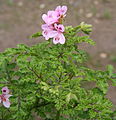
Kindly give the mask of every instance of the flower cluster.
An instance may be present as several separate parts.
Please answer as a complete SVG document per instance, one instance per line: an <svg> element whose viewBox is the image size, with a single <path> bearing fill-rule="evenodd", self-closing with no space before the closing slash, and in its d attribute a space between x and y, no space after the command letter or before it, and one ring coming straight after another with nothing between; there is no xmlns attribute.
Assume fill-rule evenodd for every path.
<svg viewBox="0 0 116 120"><path fill-rule="evenodd" d="M67 10L67 6L59 6L53 11L48 11L48 12L47 14L43 14L42 17L42 18L44 21L46 23L41 26L43 31L42 34L45 38L47 41L49 38L53 38L53 43L56 44L61 43L59 44L64 44L65 42L65 38L63 34L63 33L65 29L63 25L62 24L62 20L66 15Z"/></svg>
<svg viewBox="0 0 116 120"><path fill-rule="evenodd" d="M10 104L9 97L13 96L9 94L9 89L7 87L3 87L2 90L2 95L0 95L0 103L4 103L2 104L7 108L9 108L11 103Z"/></svg>

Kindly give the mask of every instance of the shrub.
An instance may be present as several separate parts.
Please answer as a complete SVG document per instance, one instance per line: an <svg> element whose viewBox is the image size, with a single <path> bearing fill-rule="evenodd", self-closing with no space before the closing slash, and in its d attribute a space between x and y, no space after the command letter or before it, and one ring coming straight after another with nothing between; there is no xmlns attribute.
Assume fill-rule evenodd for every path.
<svg viewBox="0 0 116 120"><path fill-rule="evenodd" d="M45 120L111 120L115 119L115 113L112 109L113 105L110 100L105 97L109 86L107 81L112 80L115 82L115 75L112 73L113 69L110 65L106 71L96 70L90 69L83 65L84 62L86 62L87 58L86 52L78 48L78 44L85 42L94 45L94 41L90 39L88 35L91 31L91 25L86 24L83 22L76 27L69 26L65 28L65 32L61 33L65 36L65 43L61 44L56 44L56 45L52 43L52 37L48 40L30 47L23 44L18 45L17 48L9 48L4 52L0 54L0 87L8 86L11 91L13 96L10 98L11 104L10 108L6 108L1 105L0 108L0 120L30 120L34 119L33 115L36 113L40 117ZM35 38L42 36L41 31L31 36ZM87 88L84 86L89 85L90 81L91 82L95 83L95 86ZM81 32L85 33L85 36L79 36L78 33Z"/></svg>

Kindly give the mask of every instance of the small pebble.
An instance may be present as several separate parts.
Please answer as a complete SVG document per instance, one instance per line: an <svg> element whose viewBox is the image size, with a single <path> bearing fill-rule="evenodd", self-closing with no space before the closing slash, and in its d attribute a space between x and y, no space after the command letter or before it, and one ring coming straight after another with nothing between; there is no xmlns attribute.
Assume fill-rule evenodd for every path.
<svg viewBox="0 0 116 120"><path fill-rule="evenodd" d="M40 4L40 9L44 9L45 8L45 4Z"/></svg>
<svg viewBox="0 0 116 120"><path fill-rule="evenodd" d="M87 13L86 16L88 18L90 18L94 15L91 13Z"/></svg>
<svg viewBox="0 0 116 120"><path fill-rule="evenodd" d="M79 9L79 13L82 14L84 13L84 10L83 9Z"/></svg>
<svg viewBox="0 0 116 120"><path fill-rule="evenodd" d="M19 1L21 2L18 2L18 6L21 7L23 6L23 2Z"/></svg>
<svg viewBox="0 0 116 120"><path fill-rule="evenodd" d="M94 1L94 4L97 5L100 3L98 1Z"/></svg>
<svg viewBox="0 0 116 120"><path fill-rule="evenodd" d="M100 53L100 57L104 59L107 58L107 54L105 53Z"/></svg>

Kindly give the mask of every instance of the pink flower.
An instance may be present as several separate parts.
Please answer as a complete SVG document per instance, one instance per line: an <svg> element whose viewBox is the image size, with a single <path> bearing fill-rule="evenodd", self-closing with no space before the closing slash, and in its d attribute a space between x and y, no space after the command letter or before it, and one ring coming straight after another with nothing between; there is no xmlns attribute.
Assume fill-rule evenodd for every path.
<svg viewBox="0 0 116 120"><path fill-rule="evenodd" d="M13 96L9 94L9 89L7 87L3 87L2 90L2 95L0 95L0 103L4 103L2 104L7 108L9 108L11 103L10 104L9 97Z"/></svg>
<svg viewBox="0 0 116 120"><path fill-rule="evenodd" d="M63 34L62 33L58 33L53 39L53 43L56 44L61 43L59 44L64 44L65 42L65 38Z"/></svg>
<svg viewBox="0 0 116 120"><path fill-rule="evenodd" d="M57 12L55 11L48 11L48 13L47 14L43 14L42 17L42 18L46 24L50 25L55 23L58 22L59 17Z"/></svg>
<svg viewBox="0 0 116 120"><path fill-rule="evenodd" d="M57 7L56 7L55 11L48 11L48 12L47 14L43 14L42 17L43 21L44 19L45 25L44 23L41 27L43 30L42 34L45 38L47 40L51 38L53 38L53 43L56 44L61 43L59 44L64 44L65 42L65 38L63 34L63 33L65 29L63 25L59 23L63 22L62 21L62 18L66 16L67 8L67 6L59 6Z"/></svg>
<svg viewBox="0 0 116 120"><path fill-rule="evenodd" d="M2 89L2 93L5 94L9 94L9 91L8 87L3 87Z"/></svg>
<svg viewBox="0 0 116 120"><path fill-rule="evenodd" d="M56 7L55 11L48 11L48 13L47 14L43 14L42 17L42 18L46 24L50 25L55 23L59 23L60 22L60 18L67 16L66 15L67 10L67 6L61 6L63 7L59 6L57 7Z"/></svg>
<svg viewBox="0 0 116 120"><path fill-rule="evenodd" d="M45 24L41 26L43 30L42 34L45 38L47 41L49 38L53 38L55 35L56 37L57 31L55 31L53 26L51 25L50 25Z"/></svg>
<svg viewBox="0 0 116 120"><path fill-rule="evenodd" d="M53 30L48 30L50 29L46 30L43 30L42 34L45 38L47 40L50 38L52 38L57 35L57 32Z"/></svg>
<svg viewBox="0 0 116 120"><path fill-rule="evenodd" d="M58 24L54 24L55 29L59 32L64 32L65 29L63 25L62 24L56 25Z"/></svg>
<svg viewBox="0 0 116 120"><path fill-rule="evenodd" d="M44 24L40 27L44 30L49 29L53 30L54 28L54 26L52 25Z"/></svg>
<svg viewBox="0 0 116 120"><path fill-rule="evenodd" d="M55 10L55 11L59 13L59 15L65 17L66 15L67 10L67 6L64 6L60 7L62 6L57 6Z"/></svg>
<svg viewBox="0 0 116 120"><path fill-rule="evenodd" d="M49 38L53 38L53 43L56 44L61 43L59 44L64 44L65 42L65 38L63 34L63 33L65 29L63 25L62 24L56 25L58 24L54 24L54 26L45 24L41 26L43 30L42 34L45 38L47 41Z"/></svg>
<svg viewBox="0 0 116 120"><path fill-rule="evenodd" d="M64 44L65 42L65 38L63 34L64 30L65 30L64 26L60 24L59 25L55 24L54 25L54 26L57 31L57 33L55 37L54 35L53 42L55 44L59 44L57 43Z"/></svg>

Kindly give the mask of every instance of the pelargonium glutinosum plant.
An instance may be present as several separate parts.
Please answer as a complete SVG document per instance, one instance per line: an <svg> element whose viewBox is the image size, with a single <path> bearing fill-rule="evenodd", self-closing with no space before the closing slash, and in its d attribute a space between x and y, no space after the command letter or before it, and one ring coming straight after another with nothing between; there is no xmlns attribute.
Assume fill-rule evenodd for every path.
<svg viewBox="0 0 116 120"><path fill-rule="evenodd" d="M44 36L46 40L50 40L48 39L53 38L53 43L56 44L61 43L59 44L64 44L65 42L65 38L63 34L63 33L65 29L65 28L62 24L63 19L66 15L67 10L67 6L58 6L54 11L52 10L53 11L48 11L48 12L47 14L43 14L42 17L43 21L44 19L45 24L42 25L42 29L43 29L42 35Z"/></svg>
<svg viewBox="0 0 116 120"><path fill-rule="evenodd" d="M7 87L3 87L2 90L2 94L0 96L0 105L1 103L7 108L9 108L11 103L10 104L9 97L13 96L9 94L9 89Z"/></svg>
<svg viewBox="0 0 116 120"><path fill-rule="evenodd" d="M35 120L35 116L39 116L43 120L115 120L116 118L115 112L112 108L116 109L112 103L106 96L109 86L108 82L110 79L115 86L116 84L115 75L113 72L113 67L110 65L108 66L106 71L96 70L88 68L85 63L87 60L87 55L85 51L78 48L78 45L84 42L94 45L94 41L90 39L89 35L92 26L84 23L84 22L75 27L69 26L63 27L61 20L66 16L67 6L58 6L54 11L50 11L42 17L45 23L46 24L42 25L43 32L38 32L32 35L33 38L44 36L46 40L43 40L43 42L30 47L26 45L22 44L18 45L17 48L9 48L4 52L0 54L0 87L8 86L12 90L13 96L9 99L12 103L9 109L5 108L4 106L0 106L0 120ZM83 36L79 36L78 32L79 33L84 33ZM89 83L93 83L93 85L89 87Z"/></svg>

